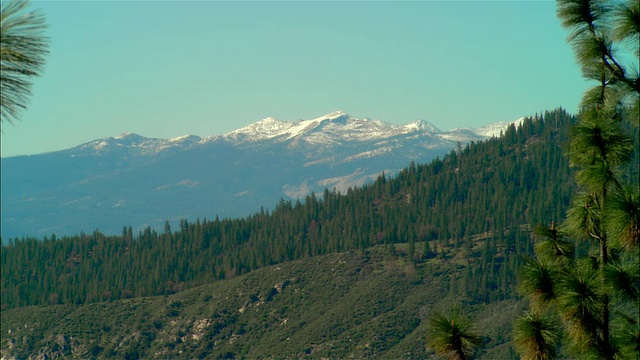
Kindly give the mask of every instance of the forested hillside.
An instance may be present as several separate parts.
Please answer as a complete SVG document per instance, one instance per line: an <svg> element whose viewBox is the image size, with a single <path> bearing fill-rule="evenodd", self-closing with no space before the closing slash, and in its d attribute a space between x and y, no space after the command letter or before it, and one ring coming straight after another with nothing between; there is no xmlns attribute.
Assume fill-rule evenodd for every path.
<svg viewBox="0 0 640 360"><path fill-rule="evenodd" d="M327 191L320 196L311 195L302 202L281 201L272 212L263 210L250 217L239 219L197 219L181 222L179 230L167 228L161 234L149 229L133 235L130 227L124 227L121 236L105 236L97 230L93 233L61 238L29 239L11 239L10 244L2 247L2 309L43 304L79 304L133 297L168 294L221 279L229 279L256 269L291 260L385 244L391 253L395 243L407 243L408 258L417 263L436 256L442 258L463 255L466 268L463 293L476 303L513 297L515 277L523 254L532 254L530 230L533 225L562 219L575 186L563 149L573 117L561 109L526 119L520 128L510 127L501 137L463 147L427 165L411 164L395 178L380 177L375 183L343 194Z"/></svg>
<svg viewBox="0 0 640 360"><path fill-rule="evenodd" d="M323 255L266 267L229 280L219 281L167 296L146 297L77 305L36 306L5 310L2 319L2 357L26 359L58 358L177 359L243 359L274 358L278 359L331 358L421 359L433 355L433 351L425 347L428 317L434 310L445 310L457 303L463 311L475 314L474 318L485 331L485 348L477 355L489 359L513 358L514 353L509 344L512 319L523 310L518 300L499 301L488 305L463 302L454 284L466 267L456 264L460 259L441 260L436 258L415 265L407 256L408 244L398 244L394 255L383 245L366 249Z"/></svg>

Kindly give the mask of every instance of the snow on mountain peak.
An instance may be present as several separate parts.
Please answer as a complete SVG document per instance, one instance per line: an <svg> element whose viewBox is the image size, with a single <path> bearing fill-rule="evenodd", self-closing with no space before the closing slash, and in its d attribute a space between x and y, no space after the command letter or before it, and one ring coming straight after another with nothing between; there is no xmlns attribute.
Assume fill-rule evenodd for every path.
<svg viewBox="0 0 640 360"><path fill-rule="evenodd" d="M134 137L137 137L138 135L134 133L130 132L125 132L115 137L115 139L122 139Z"/></svg>
<svg viewBox="0 0 640 360"><path fill-rule="evenodd" d="M280 123L281 121L273 117L268 117L259 121L259 123L269 124L274 123Z"/></svg>
<svg viewBox="0 0 640 360"><path fill-rule="evenodd" d="M525 118L520 118L514 121L507 121L492 123L476 128L457 128L438 134L439 137L447 140L468 141L485 139L494 137L498 137L506 131L509 126L513 125L516 127L520 126L523 122Z"/></svg>
<svg viewBox="0 0 640 360"><path fill-rule="evenodd" d="M404 125L405 128L409 130L418 131L425 131L431 133L436 134L441 132L436 126L427 121L419 119L411 123Z"/></svg>
<svg viewBox="0 0 640 360"><path fill-rule="evenodd" d="M512 123L516 128L522 124L524 120L523 117L513 121L506 121L489 124L483 126L478 128L474 129L474 132L479 135L489 138L494 137L499 137L502 132L503 134Z"/></svg>
<svg viewBox="0 0 640 360"><path fill-rule="evenodd" d="M315 120L323 119L332 120L337 119L343 117L350 117L347 113L341 110L338 110L325 115Z"/></svg>
<svg viewBox="0 0 640 360"><path fill-rule="evenodd" d="M193 135L185 135L166 139L148 138L131 132L127 132L114 137L107 137L89 142L70 149L74 153L70 156L85 156L111 154L117 153L122 154L150 155L158 153L174 148L174 149L183 148L196 144L202 140L200 137Z"/></svg>
<svg viewBox="0 0 640 360"><path fill-rule="evenodd" d="M442 131L426 120L417 120L407 124L400 125L376 119L352 117L343 111L335 111L311 120L281 121L271 116L223 135L216 135L203 139L194 135L186 135L165 139L148 138L129 132L113 137L107 137L89 142L73 148L76 156L114 153L148 155L187 148L211 142L221 141L233 144L248 144L262 141L279 143L286 142L293 147L310 145L319 148L327 148L338 145L358 146L366 142L374 142L381 146L392 141L398 141L402 138L420 139L423 144L440 144L444 141L462 142L475 141L499 136L511 125L520 126L524 120L523 118L512 121L499 122L476 128L460 128L447 131Z"/></svg>
<svg viewBox="0 0 640 360"><path fill-rule="evenodd" d="M119 143L122 143L123 141L127 143L131 143L143 141L149 139L135 133L130 132L126 132L124 133L113 138L113 139L118 140Z"/></svg>
<svg viewBox="0 0 640 360"><path fill-rule="evenodd" d="M169 139L167 143L187 142L193 143L201 140L201 138L195 135L181 135L183 136L174 137Z"/></svg>
<svg viewBox="0 0 640 360"><path fill-rule="evenodd" d="M333 143L337 141L365 141L377 139L383 139L398 135L414 133L437 134L441 132L436 126L424 120L420 120L404 125L398 125L379 120L374 120L367 118L355 118L342 111L335 111L310 120L301 120L294 122L281 121L271 117L262 120L226 134L222 137L235 141L259 141L278 138L280 142L299 137L303 138L305 142L318 144L325 143Z"/></svg>
<svg viewBox="0 0 640 360"><path fill-rule="evenodd" d="M281 135L281 133L291 127L293 124L276 119L272 117L268 117L255 123L246 126L226 134L225 137L233 138L246 137L253 139L265 138L266 139L275 137Z"/></svg>

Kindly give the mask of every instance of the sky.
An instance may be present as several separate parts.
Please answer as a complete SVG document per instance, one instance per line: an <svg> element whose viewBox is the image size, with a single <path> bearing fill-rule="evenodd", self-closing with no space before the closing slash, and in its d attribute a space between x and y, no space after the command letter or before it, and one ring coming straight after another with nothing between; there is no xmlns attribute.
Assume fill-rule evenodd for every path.
<svg viewBox="0 0 640 360"><path fill-rule="evenodd" d="M40 153L65 149L99 138L130 132L153 138L168 138L188 134L204 136L223 134L270 116L287 122L315 118L340 109L357 118L367 117L402 125L422 118L443 130L461 127L476 127L493 122L508 121L561 107L575 113L583 91L587 88L566 38L568 32L560 26L554 1L513 1L136 1L32 1L32 9L41 9L47 18L50 49L42 76L34 79L30 103L17 122L2 124L1 143L2 157Z"/></svg>

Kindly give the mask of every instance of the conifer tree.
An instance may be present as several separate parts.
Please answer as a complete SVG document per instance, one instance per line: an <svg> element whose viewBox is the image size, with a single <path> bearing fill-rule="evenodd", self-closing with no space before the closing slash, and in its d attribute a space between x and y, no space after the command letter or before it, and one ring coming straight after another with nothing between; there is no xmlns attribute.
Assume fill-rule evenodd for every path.
<svg viewBox="0 0 640 360"><path fill-rule="evenodd" d="M436 312L430 316L429 323L429 330L427 339L428 345L434 349L438 354L452 360L465 360L470 359L474 349L482 343L482 339L473 331L471 322L461 317L456 310L450 316L440 312Z"/></svg>
<svg viewBox="0 0 640 360"><path fill-rule="evenodd" d="M640 357L640 277L638 269L640 265L639 188L637 171L624 172L638 147L632 135L638 131L638 112L640 88L637 63L640 28L640 2L632 0L625 3L593 0L558 0L558 13L563 25L571 31L568 40L572 45L584 76L597 83L583 95L578 123L573 128L568 154L571 165L577 169L575 179L580 188L561 228L539 228L537 232L543 239L535 248L536 259L524 266L520 287L531 301L531 312L517 322L515 338L524 357L541 359L555 357L555 346L560 336L550 325L554 313L561 321L569 351L577 356L607 359ZM574 255L575 243L585 243L594 250L583 256ZM636 60L627 66L624 60L630 56Z"/></svg>
<svg viewBox="0 0 640 360"><path fill-rule="evenodd" d="M515 325L518 330L518 334L514 340L516 346L520 352L522 360L545 360L554 359L557 354L557 346L559 339L557 327L552 318L548 316L535 312L529 312L517 321Z"/></svg>
<svg viewBox="0 0 640 360"><path fill-rule="evenodd" d="M19 110L25 108L30 91L31 83L29 78L40 75L44 62L44 57L48 51L47 39L43 36L42 31L47 27L42 13L38 11L26 11L29 1L3 0L0 4L0 123L7 121L11 123L18 118Z"/></svg>

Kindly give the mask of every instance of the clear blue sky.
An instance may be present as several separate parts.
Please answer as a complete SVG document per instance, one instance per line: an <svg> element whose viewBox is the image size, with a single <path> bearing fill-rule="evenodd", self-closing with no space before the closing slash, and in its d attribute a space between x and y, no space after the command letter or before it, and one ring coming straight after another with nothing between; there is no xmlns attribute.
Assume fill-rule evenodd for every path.
<svg viewBox="0 0 640 360"><path fill-rule="evenodd" d="M31 5L44 11L49 25L50 50L43 76L35 80L29 107L15 125L3 124L2 157L59 150L102 137L134 132L147 137L167 138L187 134L206 136L224 133L270 116L289 121L314 118L338 109L357 117L369 117L402 124L422 118L445 130L457 127L473 127L492 122L511 120L561 106L574 113L587 83L582 78L570 47L565 41L567 33L558 23L555 1L407 1L403 2L341 1L324 2L296 1L222 2L208 1L38 1Z"/></svg>

